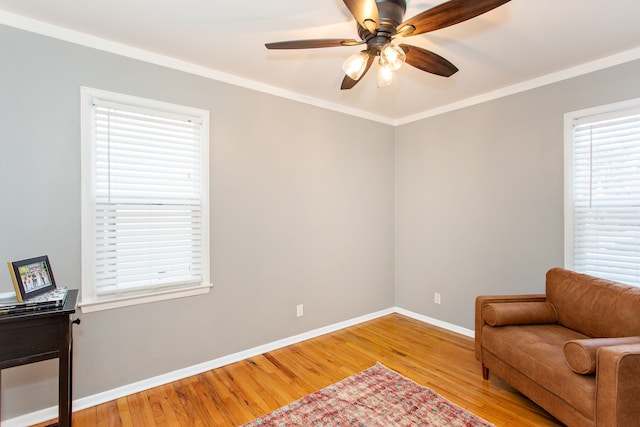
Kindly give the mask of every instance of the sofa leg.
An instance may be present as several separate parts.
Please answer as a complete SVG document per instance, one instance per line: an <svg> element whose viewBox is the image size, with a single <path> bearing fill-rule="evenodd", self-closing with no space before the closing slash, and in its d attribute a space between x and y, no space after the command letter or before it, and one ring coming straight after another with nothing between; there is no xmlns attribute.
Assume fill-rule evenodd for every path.
<svg viewBox="0 0 640 427"><path fill-rule="evenodd" d="M482 375L484 380L488 380L489 378L489 370L483 363L482 366Z"/></svg>

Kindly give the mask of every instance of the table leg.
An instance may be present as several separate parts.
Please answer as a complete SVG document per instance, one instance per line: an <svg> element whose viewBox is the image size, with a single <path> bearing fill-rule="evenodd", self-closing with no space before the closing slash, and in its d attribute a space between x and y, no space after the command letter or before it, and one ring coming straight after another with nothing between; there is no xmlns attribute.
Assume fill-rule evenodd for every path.
<svg viewBox="0 0 640 427"><path fill-rule="evenodd" d="M72 408L71 381L71 361L72 342L71 335L71 323L69 318L65 323L66 330L64 334L64 340L61 344L61 348L59 360L59 427L71 427Z"/></svg>

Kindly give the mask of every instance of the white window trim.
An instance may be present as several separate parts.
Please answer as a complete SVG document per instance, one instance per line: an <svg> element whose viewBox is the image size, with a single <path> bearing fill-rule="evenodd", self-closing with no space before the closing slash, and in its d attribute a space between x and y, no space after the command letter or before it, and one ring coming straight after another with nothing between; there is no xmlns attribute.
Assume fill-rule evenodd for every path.
<svg viewBox="0 0 640 427"><path fill-rule="evenodd" d="M583 119L590 116L601 115L618 111L623 110L637 109L640 104L640 98L584 109L572 112L565 113L564 118L564 264L565 268L573 270L575 267L573 262L574 258L574 251L573 238L574 224L573 220L574 214L573 181L573 145L574 143L573 126L576 120Z"/></svg>
<svg viewBox="0 0 640 427"><path fill-rule="evenodd" d="M197 295L207 294L213 286L210 281L210 248L209 211L210 207L209 192L209 167L204 168L202 179L202 252L202 282L196 285L167 290L160 290L150 293L105 299L96 299L94 286L95 268L93 264L93 254L95 230L93 217L94 181L93 171L91 166L94 155L94 146L92 142L92 104L94 98L106 98L116 102L158 110L175 111L202 118L202 130L205 140L202 149L203 159L209 164L209 111L120 94L87 87L81 87L81 241L82 273L81 294L79 306L84 313L93 312Z"/></svg>

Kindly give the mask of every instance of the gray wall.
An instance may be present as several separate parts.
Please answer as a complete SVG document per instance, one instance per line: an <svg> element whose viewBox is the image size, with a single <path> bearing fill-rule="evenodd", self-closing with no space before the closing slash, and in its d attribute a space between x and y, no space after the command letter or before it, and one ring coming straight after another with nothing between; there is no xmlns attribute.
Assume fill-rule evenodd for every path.
<svg viewBox="0 0 640 427"><path fill-rule="evenodd" d="M396 217L395 306L473 330L474 300L477 295L509 293L544 293L544 274L550 267L563 266L564 144L563 122L565 113L599 105L640 97L640 60L398 127L395 134ZM441 293L441 305L434 304L434 292Z"/></svg>
<svg viewBox="0 0 640 427"><path fill-rule="evenodd" d="M0 260L4 262L48 254L58 284L78 289L80 282L80 157L79 102L81 85L211 110L211 172L212 291L209 295L81 315L82 324L75 329L74 376L74 398L81 398L393 306L393 165L393 127L314 107L14 29L0 25ZM57 404L57 365L53 360L24 367L11 368L2 372L2 418L7 419ZM0 274L0 291L12 290L8 270ZM295 304L304 303L305 317L296 318Z"/></svg>

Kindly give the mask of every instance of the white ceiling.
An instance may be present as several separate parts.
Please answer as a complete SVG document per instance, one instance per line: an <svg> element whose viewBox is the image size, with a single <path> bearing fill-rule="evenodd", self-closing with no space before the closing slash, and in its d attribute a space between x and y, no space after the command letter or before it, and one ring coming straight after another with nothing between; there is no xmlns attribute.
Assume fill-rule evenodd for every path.
<svg viewBox="0 0 640 427"><path fill-rule="evenodd" d="M0 23L6 24L176 67L265 91L383 121L397 123L496 94L640 58L640 0L514 0L486 14L442 30L407 38L401 41L432 50L454 63L461 71L449 78L428 74L406 65L398 72L397 81L390 87L376 88L375 65L356 87L348 91L340 91L342 61L361 47L341 47L320 49L268 51L263 43L283 40L325 38L357 38L355 24L342 0L78 0L0 0ZM444 1L440 0L408 0L405 20Z"/></svg>

